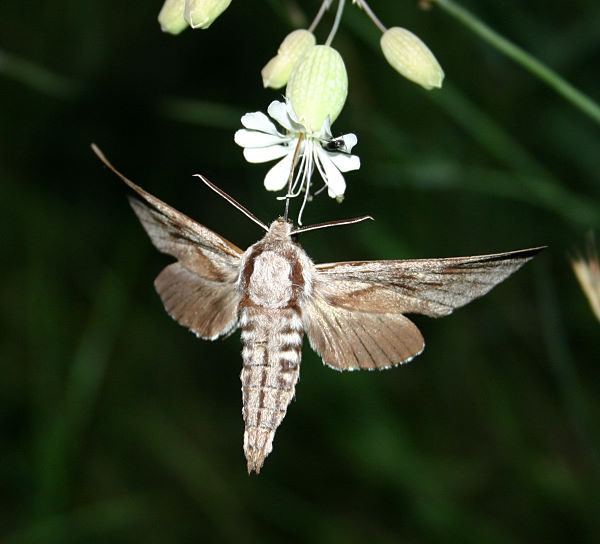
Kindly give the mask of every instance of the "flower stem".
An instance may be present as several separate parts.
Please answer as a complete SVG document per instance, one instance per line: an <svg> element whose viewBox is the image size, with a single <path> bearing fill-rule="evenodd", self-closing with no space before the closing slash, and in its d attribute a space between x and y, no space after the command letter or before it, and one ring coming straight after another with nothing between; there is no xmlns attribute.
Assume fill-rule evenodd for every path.
<svg viewBox="0 0 600 544"><path fill-rule="evenodd" d="M314 32L314 30L320 21L325 12L329 9L333 0L324 0L321 5L317 14L308 29L309 32Z"/></svg>
<svg viewBox="0 0 600 544"><path fill-rule="evenodd" d="M379 29L382 33L386 32L387 28L385 27L374 13L370 7L365 0L359 0L355 3L359 6L358 7L364 10L367 15Z"/></svg>
<svg viewBox="0 0 600 544"><path fill-rule="evenodd" d="M573 86L559 75L524 50L502 36L496 32L468 11L451 0L434 0L442 9L465 25L487 42L546 83L567 100L597 122L600 123L600 106L594 101Z"/></svg>
<svg viewBox="0 0 600 544"><path fill-rule="evenodd" d="M338 29L341 18L344 8L345 0L339 0L338 7L333 25L331 30L326 40L325 45L330 46L331 43Z"/></svg>

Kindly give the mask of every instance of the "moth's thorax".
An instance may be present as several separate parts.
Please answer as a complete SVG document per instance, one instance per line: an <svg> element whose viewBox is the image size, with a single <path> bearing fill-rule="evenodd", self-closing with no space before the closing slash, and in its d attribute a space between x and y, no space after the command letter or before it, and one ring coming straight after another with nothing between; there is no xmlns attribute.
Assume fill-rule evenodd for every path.
<svg viewBox="0 0 600 544"><path fill-rule="evenodd" d="M299 297L306 296L312 294L312 272L313 264L303 249L291 240L292 225L280 218L272 223L266 235L260 241L249 247L243 255L237 287L242 295L241 307L249 305L273 309L296 306Z"/></svg>
<svg viewBox="0 0 600 544"><path fill-rule="evenodd" d="M271 250L265 250L257 254L253 262L254 266L250 277L248 293L250 300L255 304L265 306L269 308L280 308L286 306L293 296L292 283L292 268L290 260Z"/></svg>

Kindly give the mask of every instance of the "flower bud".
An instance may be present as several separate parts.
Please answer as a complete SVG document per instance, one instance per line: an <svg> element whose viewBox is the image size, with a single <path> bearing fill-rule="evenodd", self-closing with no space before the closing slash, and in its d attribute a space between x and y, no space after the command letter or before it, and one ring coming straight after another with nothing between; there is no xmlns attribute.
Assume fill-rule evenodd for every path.
<svg viewBox="0 0 600 544"><path fill-rule="evenodd" d="M309 130L316 132L320 130L328 115L332 124L341 111L346 100L348 88L348 81L345 66L341 55L333 48L323 45L315 45L309 49L296 64L291 73L286 90L286 96L290 101L295 112L301 122L306 125Z"/></svg>
<svg viewBox="0 0 600 544"><path fill-rule="evenodd" d="M414 33L399 27L393 27L384 32L380 41L381 48L385 57L392 67L403 76L429 90L436 88L441 88L444 76L444 72L431 51Z"/></svg>
<svg viewBox="0 0 600 544"><path fill-rule="evenodd" d="M230 4L232 0L185 0L184 18L193 29L199 28L204 29L208 28L214 21Z"/></svg>
<svg viewBox="0 0 600 544"><path fill-rule="evenodd" d="M261 72L264 87L270 87L274 89L278 89L282 87L287 83L293 68L298 60L310 47L315 45L316 40L313 34L307 30L303 29L297 29L286 36L279 48L276 56L271 59L264 67Z"/></svg>
<svg viewBox="0 0 600 544"><path fill-rule="evenodd" d="M188 25L188 24L184 17L184 10L185 0L166 0L158 15L158 21L161 27L162 31L175 35L181 33Z"/></svg>

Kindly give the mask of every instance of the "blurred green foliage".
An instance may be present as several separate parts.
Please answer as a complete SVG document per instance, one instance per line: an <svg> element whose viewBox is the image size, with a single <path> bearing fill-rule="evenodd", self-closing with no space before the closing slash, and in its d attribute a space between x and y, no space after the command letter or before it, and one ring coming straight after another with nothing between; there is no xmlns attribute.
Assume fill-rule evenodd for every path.
<svg viewBox="0 0 600 544"><path fill-rule="evenodd" d="M342 206L322 196L306 208L306 224L371 213L377 222L306 234L301 243L316 261L466 255L548 244L551 248L490 294L442 321L416 317L428 344L424 353L409 365L384 372L337 373L325 367L306 346L297 397L276 437L275 448L259 477L247 477L241 448L240 349L238 335L213 343L200 341L166 316L151 283L168 259L156 253L125 201L125 188L93 157L88 144L95 141L115 164L143 187L245 248L262 232L189 175L200 171L268 222L281 212L281 204L261 188L266 166L247 165L232 138L242 112L263 110L279 93L262 90L259 71L291 27L291 15L312 17L316 1L235 2L209 30L164 36L155 21L161 2L101 0L4 0L0 5L0 205L2 252L0 373L0 543L131 542L598 542L600 538L599 327L572 275L566 256L582 244L586 231L600 228L599 128L596 123L441 10L421 11L411 2L371 2L384 24L409 27L430 45L448 74L443 91L428 93L398 77L377 50L378 32L356 8L348 7L334 45L343 53L350 79L349 101L333 130L358 134L362 170L347 175L348 193ZM464 6L592 97L600 98L598 1L465 2Z"/></svg>

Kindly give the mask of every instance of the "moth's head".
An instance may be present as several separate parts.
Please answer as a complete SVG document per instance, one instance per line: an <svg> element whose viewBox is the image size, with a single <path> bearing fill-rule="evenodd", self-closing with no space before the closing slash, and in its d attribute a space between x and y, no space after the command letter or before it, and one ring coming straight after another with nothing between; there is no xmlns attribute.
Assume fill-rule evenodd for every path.
<svg viewBox="0 0 600 544"><path fill-rule="evenodd" d="M274 238L281 239L286 239L290 237L293 228L293 224L282 217L280 217L271 223L268 231L267 236Z"/></svg>

